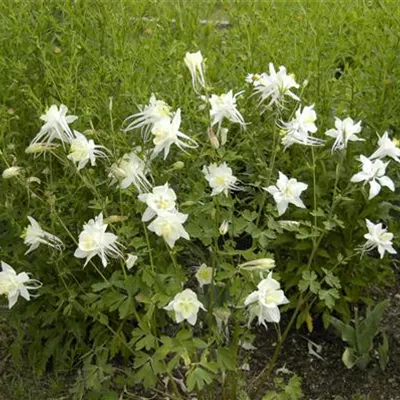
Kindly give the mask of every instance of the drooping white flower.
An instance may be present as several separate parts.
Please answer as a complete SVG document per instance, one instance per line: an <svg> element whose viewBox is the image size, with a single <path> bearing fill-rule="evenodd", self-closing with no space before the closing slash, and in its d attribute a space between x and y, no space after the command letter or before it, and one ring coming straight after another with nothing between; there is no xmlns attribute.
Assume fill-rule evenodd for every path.
<svg viewBox="0 0 400 400"><path fill-rule="evenodd" d="M257 83L254 87L254 93L260 95L259 105L271 96L271 99L268 106L272 106L274 103L281 107L284 102L286 95L297 101L301 99L290 90L293 88L299 88L299 84L295 80L294 74L287 74L287 70L284 66L280 66L277 73L273 64L274 63L269 63L269 75L265 72L261 74L257 81Z"/></svg>
<svg viewBox="0 0 400 400"><path fill-rule="evenodd" d="M184 151L184 148L197 148L197 143L192 139L184 133L180 132L181 116L181 111L182 110L178 109L175 114L172 120L162 120L156 123L151 130L153 137L153 142L155 146L152 154L152 158L154 158L160 153L164 150L164 160L166 159L169 153L171 144L174 144ZM182 137L185 141L181 140Z"/></svg>
<svg viewBox="0 0 400 400"><path fill-rule="evenodd" d="M201 287L202 287L211 283L212 282L213 270L212 268L203 263L199 267L195 275L196 278Z"/></svg>
<svg viewBox="0 0 400 400"><path fill-rule="evenodd" d="M330 137L335 138L335 141L332 148L332 151L339 150L347 148L348 141L364 141L365 139L357 137L357 134L361 132L361 120L356 123L349 117L343 120L335 117L335 129L328 130L325 134Z"/></svg>
<svg viewBox="0 0 400 400"><path fill-rule="evenodd" d="M275 260L271 258L264 258L260 259L257 259L245 262L246 263L239 264L239 268L250 271L263 271L271 269L275 267Z"/></svg>
<svg viewBox="0 0 400 400"><path fill-rule="evenodd" d="M152 189L152 193L140 194L138 197L140 201L145 202L148 206L144 213L142 217L142 221L147 222L155 216L163 212L168 211L173 211L176 206L176 201L177 197L173 189L170 188L168 183L166 183L162 186L157 186Z"/></svg>
<svg viewBox="0 0 400 400"><path fill-rule="evenodd" d="M400 148L398 147L399 143L396 139L394 140L390 140L388 132L385 132L383 136L379 138L378 143L379 148L368 158L372 159L389 157L396 161L396 162L400 162Z"/></svg>
<svg viewBox="0 0 400 400"><path fill-rule="evenodd" d="M204 62L203 57L200 50L199 52L193 53L187 52L185 56L184 61L190 72L192 80L192 85L197 93L199 86L206 87L204 72Z"/></svg>
<svg viewBox="0 0 400 400"><path fill-rule="evenodd" d="M251 293L245 300L245 306L250 306L250 322L254 317L258 317L258 325L263 324L266 328L266 322L280 323L280 311L278 306L289 303L289 302L280 286L279 282L272 278L272 272L270 272L267 278L262 280L257 287L259 289Z"/></svg>
<svg viewBox="0 0 400 400"><path fill-rule="evenodd" d="M122 159L120 160L118 164L113 164L110 169L109 177L112 179L111 184L119 182L121 189L125 189L132 185L141 193L151 190L151 184L145 175L149 175L149 169L144 161L133 152L123 155Z"/></svg>
<svg viewBox="0 0 400 400"><path fill-rule="evenodd" d="M136 255L132 254L128 254L128 258L127 256L125 263L128 270L132 269L136 262L138 258Z"/></svg>
<svg viewBox="0 0 400 400"><path fill-rule="evenodd" d="M295 118L288 122L283 122L282 124L284 136L282 138L282 144L287 148L295 143L312 146L319 146L324 144L323 140L310 136L309 133L315 133L317 130L315 123L317 115L314 109L314 105L306 106L302 110L300 106L295 113Z"/></svg>
<svg viewBox="0 0 400 400"><path fill-rule="evenodd" d="M219 165L215 164L211 164L210 166L203 166L202 171L212 190L211 196L214 196L223 193L228 196L228 190L238 190L238 186L236 186L237 178L233 174L232 168L228 167L227 162L223 162L223 163Z"/></svg>
<svg viewBox="0 0 400 400"><path fill-rule="evenodd" d="M62 142L70 142L74 137L73 133L68 124L72 123L79 117L72 115L67 116L68 109L65 105L61 104L59 108L55 105L53 105L48 109L46 113L39 118L45 122L45 123L41 128L39 132L32 141L30 145L37 143L46 144L50 143L56 139L58 139Z"/></svg>
<svg viewBox="0 0 400 400"><path fill-rule="evenodd" d="M387 228L382 228L382 223L376 224L372 223L370 220L366 219L366 224L368 229L368 233L363 236L367 241L364 246L364 251L370 251L375 248L377 248L381 258L383 258L386 251L391 254L395 254L398 252L393 248L392 241L394 236L391 232L387 232Z"/></svg>
<svg viewBox="0 0 400 400"><path fill-rule="evenodd" d="M132 115L127 118L124 122L131 121L127 127L122 131L127 132L132 130L141 128L142 130L143 139L146 141L150 139L150 132L155 124L165 120L169 122L172 116L171 108L168 104L161 100L157 100L154 94L151 94L149 104L143 107L140 107L140 112Z"/></svg>
<svg viewBox="0 0 400 400"><path fill-rule="evenodd" d="M196 323L197 319L200 308L205 311L204 305L199 301L196 294L190 289L186 289L181 292L177 294L174 298L164 309L168 311L175 311L175 319L177 323L187 320L193 327Z"/></svg>
<svg viewBox="0 0 400 400"><path fill-rule="evenodd" d="M188 219L188 215L179 212L175 210L174 212L165 211L161 213L148 225L148 229L158 235L163 237L167 244L172 248L174 247L176 241L181 237L187 240L190 239L189 235L184 228L183 223Z"/></svg>
<svg viewBox="0 0 400 400"><path fill-rule="evenodd" d="M225 118L234 123L238 123L244 129L246 124L242 115L237 109L236 98L244 92L239 92L234 95L232 89L227 93L222 94L219 96L214 94L213 93L209 99L210 107L211 126L218 125L217 134L219 133L223 119Z"/></svg>
<svg viewBox="0 0 400 400"><path fill-rule="evenodd" d="M303 202L300 198L302 192L307 189L308 185L304 183L300 182L293 178L288 179L288 177L281 172L279 172L279 177L276 183L276 185L272 185L267 188L262 188L271 194L272 194L277 205L278 213L280 217L286 211L289 204L291 203L300 208L306 208Z"/></svg>
<svg viewBox="0 0 400 400"><path fill-rule="evenodd" d="M23 172L23 167L13 166L12 167L6 168L2 173L2 178L5 179L11 179L18 176Z"/></svg>
<svg viewBox="0 0 400 400"><path fill-rule="evenodd" d="M103 223L103 214L101 213L94 219L92 219L83 226L83 230L80 234L78 247L73 255L78 258L86 258L84 266L96 255L100 257L104 268L108 263L108 257L112 257L115 258L123 256L118 247L119 243L117 241L118 237L114 234L106 231L108 225Z"/></svg>
<svg viewBox="0 0 400 400"><path fill-rule="evenodd" d="M30 246L25 255L37 249L40 244L44 244L57 249L57 250L61 250L63 246L63 243L58 237L43 230L37 221L32 217L28 215L28 219L30 223L27 227L23 235L24 239L24 244Z"/></svg>
<svg viewBox="0 0 400 400"><path fill-rule="evenodd" d="M39 289L39 287L43 285L37 280L33 279L32 280L26 272L24 272L17 274L15 270L11 266L6 263L2 261L1 263L2 271L0 271L0 296L3 295L8 296L9 308L10 309L15 305L20 295L29 301L32 295L29 292L29 290L34 290Z"/></svg>
<svg viewBox="0 0 400 400"><path fill-rule="evenodd" d="M96 166L96 157L107 158L107 155L99 149L104 149L104 146L96 145L92 139L88 140L85 135L77 131L74 131L76 138L72 139L71 143L70 152L67 158L78 164L77 169L79 170L85 167L90 160L91 166Z"/></svg>
<svg viewBox="0 0 400 400"><path fill-rule="evenodd" d="M389 162L385 163L378 159L374 161L362 155L361 154L360 159L362 163L362 171L356 174L351 178L351 182L359 182L363 181L370 184L369 199L371 199L378 195L381 189L381 186L386 186L392 191L396 190L395 189L394 183L389 177L385 176L387 166Z"/></svg>

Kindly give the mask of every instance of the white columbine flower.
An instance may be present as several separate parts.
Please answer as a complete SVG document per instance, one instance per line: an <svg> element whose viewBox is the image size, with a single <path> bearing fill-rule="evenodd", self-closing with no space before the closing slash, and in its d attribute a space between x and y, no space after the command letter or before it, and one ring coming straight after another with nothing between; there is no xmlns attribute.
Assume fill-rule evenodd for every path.
<svg viewBox="0 0 400 400"><path fill-rule="evenodd" d="M373 224L370 220L366 219L366 224L369 232L363 236L367 241L364 246L364 250L369 251L377 247L381 258L383 258L386 251L391 254L395 254L397 253L392 244L393 237L394 235L382 227L382 223L377 224Z"/></svg>
<svg viewBox="0 0 400 400"><path fill-rule="evenodd" d="M268 105L269 106L276 104L280 107L284 101L284 97L288 96L297 101L301 99L290 90L293 88L299 88L299 84L295 80L294 74L287 74L286 68L284 66L280 66L278 72L276 72L274 65L269 62L269 74L263 72L258 79L256 85L254 85L254 93L260 95L260 104L270 97L272 97Z"/></svg>
<svg viewBox="0 0 400 400"><path fill-rule="evenodd" d="M209 166L204 166L202 171L212 190L211 196L214 196L223 193L228 196L228 190L236 190L239 188L236 186L237 178L233 174L233 172L231 168L227 166L226 162L224 162L220 165L212 164Z"/></svg>
<svg viewBox="0 0 400 400"><path fill-rule="evenodd" d="M78 247L73 255L78 258L86 258L84 266L86 266L90 259L96 255L100 257L104 267L106 267L108 263L107 257L110 256L115 258L122 257L122 253L118 248L117 236L112 233L106 232L108 225L103 223L103 216L101 212L95 219L91 219L88 223L84 224L83 229L79 236L79 242Z"/></svg>
<svg viewBox="0 0 400 400"><path fill-rule="evenodd" d="M70 128L69 124L75 121L78 117L73 115L67 116L68 108L62 104L59 109L56 105L53 105L48 109L46 113L39 118L45 122L39 132L32 141L31 144L40 143L51 143L54 139L58 139L64 142L70 142L74 137L73 133Z"/></svg>
<svg viewBox="0 0 400 400"><path fill-rule="evenodd" d="M280 323L280 312L278 306L289 303L289 300L285 297L284 293L280 288L280 283L272 278L272 272L270 272L267 278L262 280L257 287L259 289L251 293L246 299L244 304L247 306L251 305L250 310L250 322L254 317L258 317L258 325L263 324L266 328L266 322Z"/></svg>
<svg viewBox="0 0 400 400"><path fill-rule="evenodd" d="M119 181L121 189L125 189L132 185L134 185L139 192L139 193L146 192L151 190L151 184L145 176L149 174L149 170L144 161L140 158L133 152L123 155L122 159L120 160L118 164L113 164L110 169L109 177L112 178L111 184L114 184Z"/></svg>
<svg viewBox="0 0 400 400"><path fill-rule="evenodd" d="M381 186L386 186L392 191L396 190L395 189L394 183L389 177L385 176L387 166L389 162L385 163L378 159L374 161L372 161L368 158L362 155L361 154L360 159L362 163L362 171L356 174L351 178L351 182L359 182L363 181L370 183L369 199L371 199L378 195L381 189Z"/></svg>
<svg viewBox="0 0 400 400"><path fill-rule="evenodd" d="M399 142L396 139L392 141L389 137L388 132L385 132L383 136L379 138L378 142L379 148L368 158L373 159L378 158L380 159L386 157L390 157L397 162L400 162L400 149L398 146Z"/></svg>
<svg viewBox="0 0 400 400"><path fill-rule="evenodd" d="M157 234L158 236L162 236L169 246L172 248L174 247L176 241L181 237L188 240L190 239L189 235L183 227L183 223L187 220L188 216L189 215L181 213L176 211L170 212L166 211L160 214L148 225L148 229L153 232Z"/></svg>
<svg viewBox="0 0 400 400"><path fill-rule="evenodd" d="M144 213L142 217L142 221L147 222L155 216L163 212L168 211L172 211L175 209L177 197L173 189L170 188L168 182L162 186L158 186L153 188L152 193L140 194L138 197L140 201L145 202L148 206Z"/></svg>
<svg viewBox="0 0 400 400"><path fill-rule="evenodd" d="M328 130L325 134L330 137L335 138L335 141L332 148L332 151L339 150L346 148L348 141L364 141L365 139L357 137L357 134L361 132L361 120L356 123L349 117L343 120L335 117L335 129Z"/></svg>
<svg viewBox="0 0 400 400"><path fill-rule="evenodd" d="M255 87L259 85L260 83L261 74L257 74L249 73L248 75L247 73L245 80L246 82L251 84Z"/></svg>
<svg viewBox="0 0 400 400"><path fill-rule="evenodd" d="M178 109L175 114L172 120L168 120L164 119L156 123L151 130L153 137L153 141L155 148L153 149L152 158L154 158L160 153L164 150L164 161L168 155L170 150L170 146L173 144L177 145L180 149L184 151L184 148L197 148L197 143L192 139L184 133L180 132L181 116L181 111L182 110ZM180 138L185 139L186 142L181 140Z"/></svg>
<svg viewBox="0 0 400 400"><path fill-rule="evenodd" d="M212 281L213 269L205 264L201 264L196 273L195 276L197 280L200 285L200 287L202 287L211 283Z"/></svg>
<svg viewBox="0 0 400 400"><path fill-rule="evenodd" d="M125 121L133 120L129 124L123 131L126 132L136 129L141 128L143 137L145 141L149 140L150 136L149 135L150 131L156 123L166 120L166 121L170 121L171 117L172 117L171 108L168 104L161 100L157 100L154 94L152 94L149 101L149 104L143 107L140 107L140 112L132 115L128 117Z"/></svg>
<svg viewBox="0 0 400 400"><path fill-rule="evenodd" d="M203 57L200 50L195 53L191 53L187 52L185 56L184 61L190 72L192 79L192 85L197 93L199 85L206 88L204 72L204 62Z"/></svg>
<svg viewBox="0 0 400 400"><path fill-rule="evenodd" d="M135 264L138 258L137 256L132 254L128 254L128 255L125 262L126 264L127 269L130 270Z"/></svg>
<svg viewBox="0 0 400 400"><path fill-rule="evenodd" d="M236 93L234 96L232 89L230 91L219 96L214 94L213 93L209 99L209 102L211 107L210 112L211 122L211 126L218 124L218 128L217 133L219 133L223 119L225 118L234 123L238 123L243 128L245 128L245 122L243 117L239 111L237 110L236 99L243 92Z"/></svg>
<svg viewBox="0 0 400 400"><path fill-rule="evenodd" d="M63 246L62 241L58 237L43 230L37 221L33 217L27 216L30 223L26 229L23 235L24 240L24 244L30 246L25 255L37 249L40 244L44 244L57 249L57 250L61 250Z"/></svg>
<svg viewBox="0 0 400 400"><path fill-rule="evenodd" d="M310 136L309 133L314 133L317 131L317 127L315 124L316 118L317 120L317 115L314 109L314 105L309 106L305 106L302 111L300 106L295 113L295 118L287 123L283 122L283 129L284 135L282 139L282 143L285 147L285 149L295 143L312 146L316 146L323 145L324 141L320 139Z"/></svg>
<svg viewBox="0 0 400 400"><path fill-rule="evenodd" d="M88 140L85 135L77 131L74 131L76 138L72 139L71 143L70 152L67 158L78 164L77 169L79 170L85 167L90 160L91 166L96 166L96 157L107 158L107 155L99 149L104 149L104 146L96 145L92 139Z"/></svg>
<svg viewBox="0 0 400 400"><path fill-rule="evenodd" d="M304 183L300 182L293 178L289 179L283 173L279 172L279 178L276 183L276 184L263 189L272 194L277 205L278 213L280 217L286 210L290 202L291 203L300 208L305 208L303 201L299 198L302 192L307 189L308 185Z"/></svg>
<svg viewBox="0 0 400 400"><path fill-rule="evenodd" d="M0 271L0 296L4 295L8 297L9 305L10 310L16 303L20 295L29 301L31 296L32 296L29 292L29 290L35 290L39 288L42 284L38 281L30 278L28 274L25 272L20 273L17 275L16 271L9 265L4 262L1 262L2 271Z"/></svg>
<svg viewBox="0 0 400 400"><path fill-rule="evenodd" d="M3 179L11 179L18 176L22 174L23 169L22 167L14 166L13 166L3 170L2 175Z"/></svg>
<svg viewBox="0 0 400 400"><path fill-rule="evenodd" d="M181 292L177 294L174 298L164 309L168 311L174 310L175 314L175 319L177 323L179 323L186 319L193 327L196 323L198 314L200 308L206 311L202 303L198 299L196 294L190 289L186 289Z"/></svg>

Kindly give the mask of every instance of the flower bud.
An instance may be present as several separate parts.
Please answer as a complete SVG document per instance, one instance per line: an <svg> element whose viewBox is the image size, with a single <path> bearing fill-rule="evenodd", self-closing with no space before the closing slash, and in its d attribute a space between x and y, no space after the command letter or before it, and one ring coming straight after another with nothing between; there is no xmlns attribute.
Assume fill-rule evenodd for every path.
<svg viewBox="0 0 400 400"><path fill-rule="evenodd" d="M208 131L208 136L211 144L213 148L218 149L220 146L218 139L215 134L212 128L209 128Z"/></svg>
<svg viewBox="0 0 400 400"><path fill-rule="evenodd" d="M263 259L258 259L249 261L241 264L240 263L239 268L250 271L262 271L271 269L275 267L275 261L271 258L261 258Z"/></svg>
<svg viewBox="0 0 400 400"><path fill-rule="evenodd" d="M178 162L175 162L172 166L173 169L178 170L183 169L185 165L184 162L180 161L176 161Z"/></svg>
<svg viewBox="0 0 400 400"><path fill-rule="evenodd" d="M135 264L138 258L137 256L132 254L128 254L128 256L126 260L126 266L129 271Z"/></svg>
<svg viewBox="0 0 400 400"><path fill-rule="evenodd" d="M23 170L23 168L16 166L12 166L14 167L10 167L4 170L2 174L3 179L10 179L20 175Z"/></svg>
<svg viewBox="0 0 400 400"><path fill-rule="evenodd" d="M227 141L227 137L228 129L226 128L222 128L220 131L221 141L221 145L225 145Z"/></svg>
<svg viewBox="0 0 400 400"><path fill-rule="evenodd" d="M219 231L220 235L225 235L228 231L229 225L229 221L225 220L224 220L221 225L220 224Z"/></svg>

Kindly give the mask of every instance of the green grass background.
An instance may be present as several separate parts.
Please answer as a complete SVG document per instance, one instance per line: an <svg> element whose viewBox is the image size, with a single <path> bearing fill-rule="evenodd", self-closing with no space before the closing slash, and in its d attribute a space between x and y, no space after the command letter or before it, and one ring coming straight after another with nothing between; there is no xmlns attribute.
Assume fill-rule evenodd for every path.
<svg viewBox="0 0 400 400"><path fill-rule="evenodd" d="M40 128L39 117L50 104L65 103L72 113L81 117L74 126L83 131L92 125L95 129L106 133L110 130L109 99L113 98L114 125L118 130L125 118L137 110L137 104L146 103L152 91L176 108L180 106L185 114L184 125L189 131L197 129L189 117L197 113L198 100L189 84L189 74L183 62L184 52L201 50L206 59L208 80L217 94L232 88L237 91L245 87L245 73L266 71L269 62L287 66L288 70L295 73L298 81L310 80L304 96L304 102L315 102L327 120L318 119L321 130L332 124L333 115L350 115L380 133L387 128L399 134L400 124L400 31L400 9L395 1L185 1L114 1L110 0L62 1L24 1L0 0L0 149L6 154L12 150L21 166L32 161L24 155L25 148ZM39 394L47 398L65 393L65 385L56 378L34 379L27 368L23 373L9 369L1 372L0 385L8 388L0 396L33 398ZM0 355L7 346L6 334L0 334ZM129 146L133 139L118 132L119 138ZM229 21L229 27L221 28L218 21ZM109 140L107 134L102 142Z"/></svg>

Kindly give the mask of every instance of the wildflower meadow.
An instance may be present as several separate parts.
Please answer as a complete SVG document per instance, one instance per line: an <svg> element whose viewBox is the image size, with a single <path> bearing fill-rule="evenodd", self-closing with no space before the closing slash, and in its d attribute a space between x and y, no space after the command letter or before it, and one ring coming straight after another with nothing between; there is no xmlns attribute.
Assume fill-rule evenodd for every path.
<svg viewBox="0 0 400 400"><path fill-rule="evenodd" d="M184 1L83 0L19 1L0 1L0 356L0 378L4 399L36 398L108 400L137 399L257 400L339 399L399 399L400 387L400 320L399 239L400 103L399 8L391 1Z"/></svg>

